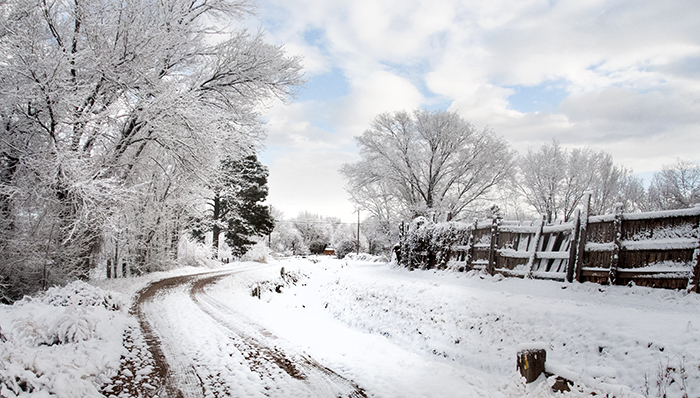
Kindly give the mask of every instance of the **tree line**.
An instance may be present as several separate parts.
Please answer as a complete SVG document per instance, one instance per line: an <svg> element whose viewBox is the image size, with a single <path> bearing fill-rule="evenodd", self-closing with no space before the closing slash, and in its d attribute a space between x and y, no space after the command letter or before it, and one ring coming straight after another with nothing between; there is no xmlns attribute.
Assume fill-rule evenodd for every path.
<svg viewBox="0 0 700 398"><path fill-rule="evenodd" d="M333 248L335 257L344 258L347 254L358 251L375 255L388 254L392 246L396 243L389 232L371 216L366 218L360 222L358 240L358 224L353 222L342 222L339 218L324 216L304 211L300 212L297 216L287 219L282 212L273 210L274 221L274 229L268 237L270 250L281 255L300 255L323 254L326 249Z"/></svg>
<svg viewBox="0 0 700 398"><path fill-rule="evenodd" d="M557 219L568 221L586 193L591 192L591 214L611 213L615 203L622 203L625 212L686 208L700 202L700 165L681 159L655 173L647 190L633 171L614 163L611 154L589 148L565 148L556 140L520 155L502 138L489 129L480 130L453 112L420 110L379 114L375 117L366 131L356 138L361 158L358 162L343 165L341 172L348 182L346 188L352 202L371 214L370 218L395 241L400 221L409 221L421 216L436 220L472 220L476 217L489 215L495 205L507 217L518 219L533 218L542 214L549 223Z"/></svg>
<svg viewBox="0 0 700 398"><path fill-rule="evenodd" d="M146 272L163 267L176 257L179 239L207 210L205 200L215 198L221 165L254 155L261 146L264 134L260 112L269 99L287 99L302 81L299 58L287 56L281 47L266 43L261 33L250 33L234 25L254 9L248 0L105 1L99 0L52 1L34 0L7 0L0 3L0 300L9 301L36 290L77 278L86 278L99 261L128 262L133 272ZM237 231L227 238L234 240L253 230L243 220L229 218L210 223ZM250 190L239 195L237 204L228 191L225 205L239 210L261 195Z"/></svg>

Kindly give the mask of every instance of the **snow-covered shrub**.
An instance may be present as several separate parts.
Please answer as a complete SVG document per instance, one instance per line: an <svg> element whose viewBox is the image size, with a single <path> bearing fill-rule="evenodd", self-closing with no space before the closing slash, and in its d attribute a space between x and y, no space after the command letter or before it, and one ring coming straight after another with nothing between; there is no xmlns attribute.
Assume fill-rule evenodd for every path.
<svg viewBox="0 0 700 398"><path fill-rule="evenodd" d="M343 258L350 260L356 261L371 262L379 262L388 263L389 261L387 257L382 255L373 255L366 253L362 253L358 254L354 253L349 253Z"/></svg>
<svg viewBox="0 0 700 398"><path fill-rule="evenodd" d="M353 253L357 250L357 241L353 240L343 240L336 243L335 248L335 254L337 258L341 259L345 258L348 254Z"/></svg>
<svg viewBox="0 0 700 398"><path fill-rule="evenodd" d="M49 333L59 344L74 343L91 339L96 337L97 333L97 319L93 317L93 313L82 309L69 308L64 312L63 316L59 317L50 325Z"/></svg>
<svg viewBox="0 0 700 398"><path fill-rule="evenodd" d="M406 234L401 241L401 264L409 268L430 268L430 242L432 234L432 227L433 223L425 217L418 217L411 222Z"/></svg>
<svg viewBox="0 0 700 398"><path fill-rule="evenodd" d="M33 346L73 343L94 338L98 335L98 323L109 319L109 312L123 312L127 306L121 296L113 292L107 291L80 281L75 281L63 287L52 287L43 294L35 298L27 297L14 305L24 307L26 314L22 318L16 319L13 325L14 334L21 340Z"/></svg>
<svg viewBox="0 0 700 398"><path fill-rule="evenodd" d="M53 287L48 289L42 296L32 299L34 301L55 306L59 306L66 307L70 306L85 307L102 307L110 311L118 311L125 308L125 303L122 297L113 292L107 291L82 281L75 281L63 287Z"/></svg>
<svg viewBox="0 0 700 398"><path fill-rule="evenodd" d="M301 281L308 278L308 276L299 271L285 271L284 266L280 272L280 277L272 279L258 280L250 285L251 293L253 297L261 298L263 292L269 292L282 293L284 288L295 285Z"/></svg>
<svg viewBox="0 0 700 398"><path fill-rule="evenodd" d="M31 313L24 317L15 321L12 326L15 339L31 347L52 346L59 344L76 343L94 338L97 333L97 320L94 312L84 308L69 307L47 311L42 311L36 308L29 310Z"/></svg>
<svg viewBox="0 0 700 398"><path fill-rule="evenodd" d="M89 285L83 282L75 282L63 287L55 287L34 298L27 297L11 306L0 305L0 321L3 336L0 340L0 397L34 396L39 397L57 396L72 397L100 397L100 386L119 369L121 356L123 352L122 335L127 325L137 326L124 309L128 307L119 295Z"/></svg>
<svg viewBox="0 0 700 398"><path fill-rule="evenodd" d="M206 265L206 260L211 257L211 248L208 246L194 241L187 237L185 237L180 240L178 248L178 262L185 266L198 267Z"/></svg>
<svg viewBox="0 0 700 398"><path fill-rule="evenodd" d="M242 261L252 261L262 263L267 263L271 258L271 250L264 241L260 241L250 248L241 258Z"/></svg>
<svg viewBox="0 0 700 398"><path fill-rule="evenodd" d="M464 223L450 222L433 224L432 233L432 238L430 244L430 249L435 255L436 267L442 269L446 268L452 251L453 246L466 244L469 236L469 225Z"/></svg>
<svg viewBox="0 0 700 398"><path fill-rule="evenodd" d="M464 223L448 222L435 224L423 217L418 217L413 221L400 242L401 264L410 268L422 268L427 269L435 267L446 268L453 246L466 244L468 239L470 226Z"/></svg>

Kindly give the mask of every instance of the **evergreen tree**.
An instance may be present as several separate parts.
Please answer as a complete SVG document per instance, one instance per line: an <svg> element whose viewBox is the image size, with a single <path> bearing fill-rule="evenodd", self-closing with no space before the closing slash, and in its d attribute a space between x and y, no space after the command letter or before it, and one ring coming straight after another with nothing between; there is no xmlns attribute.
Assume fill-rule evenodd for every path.
<svg viewBox="0 0 700 398"><path fill-rule="evenodd" d="M213 248L216 257L219 244L219 236L223 231L226 241L234 256L240 256L246 253L255 242L250 239L254 236L265 235L271 232L274 225L274 220L268 206L263 205L268 193L267 183L268 169L258 161L257 156L253 154L239 159L228 157L222 161L218 173L211 185L212 195L210 204L211 212L200 226L193 230L193 235L201 236L202 230L212 231L213 235Z"/></svg>

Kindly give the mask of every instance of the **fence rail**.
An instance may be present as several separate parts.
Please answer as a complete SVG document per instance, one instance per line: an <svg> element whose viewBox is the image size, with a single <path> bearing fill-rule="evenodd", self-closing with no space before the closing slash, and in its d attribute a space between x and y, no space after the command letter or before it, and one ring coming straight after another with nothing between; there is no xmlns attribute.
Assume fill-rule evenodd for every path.
<svg viewBox="0 0 700 398"><path fill-rule="evenodd" d="M484 270L492 274L498 273L508 276L624 285L631 283L644 286L698 291L698 279L700 275L700 206L688 209L642 213L623 214L618 206L613 214L588 217L588 197L584 201L584 209L575 213L572 221L555 225L545 225L543 220L523 225L494 218L489 224L478 220L472 225L461 229L455 241L461 243L450 246L444 265L457 268ZM434 263L440 256L425 250L413 261Z"/></svg>

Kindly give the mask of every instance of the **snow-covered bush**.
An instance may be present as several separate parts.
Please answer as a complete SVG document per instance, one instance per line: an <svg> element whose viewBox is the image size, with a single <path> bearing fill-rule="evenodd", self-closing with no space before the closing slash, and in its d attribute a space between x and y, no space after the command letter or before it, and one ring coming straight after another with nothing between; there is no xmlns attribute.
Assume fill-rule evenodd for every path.
<svg viewBox="0 0 700 398"><path fill-rule="evenodd" d="M211 249L210 247L192 240L187 237L181 239L178 248L178 262L185 266L199 267L206 264L206 259L211 258Z"/></svg>
<svg viewBox="0 0 700 398"><path fill-rule="evenodd" d="M64 287L52 287L43 294L35 298L27 297L14 305L23 307L26 313L24 317L16 319L13 325L14 334L23 341L34 346L63 344L89 340L98 335L99 321L111 318L108 312L121 311L127 307L123 298L116 293L104 290L81 281L75 281Z"/></svg>
<svg viewBox="0 0 700 398"><path fill-rule="evenodd" d="M122 297L115 293L91 285L82 281L75 281L63 287L53 287L48 289L45 294L31 300L50 305L67 307L69 306L86 307L102 307L111 311L118 311L125 307L125 303Z"/></svg>
<svg viewBox="0 0 700 398"><path fill-rule="evenodd" d="M429 269L435 267L446 268L453 246L466 244L468 239L470 226L464 223L448 222L434 224L424 217L417 217L410 225L400 243L400 264L407 267Z"/></svg>
<svg viewBox="0 0 700 398"><path fill-rule="evenodd" d="M452 251L453 246L466 244L468 239L470 226L464 223L450 222L445 222L432 225L432 238L430 244L430 248L435 254L436 267L442 269L446 268Z"/></svg>
<svg viewBox="0 0 700 398"><path fill-rule="evenodd" d="M250 285L251 295L260 299L263 293L271 292L282 293L283 289L292 286L294 286L301 281L308 279L307 275L299 271L285 271L284 266L280 271L280 278L257 280Z"/></svg>
<svg viewBox="0 0 700 398"><path fill-rule="evenodd" d="M83 282L75 282L63 287L56 287L35 298L27 297L11 306L0 306L0 325L3 336L0 340L0 397L36 396L63 396L100 397L100 387L119 369L121 356L123 352L122 335L128 325L136 326L126 312L127 305L118 294L100 289Z"/></svg>
<svg viewBox="0 0 700 398"><path fill-rule="evenodd" d="M334 248L336 257L340 259L346 258L347 255L354 253L357 249L357 240L343 240L338 242L337 242Z"/></svg>
<svg viewBox="0 0 700 398"><path fill-rule="evenodd" d="M429 268L430 261L428 258L430 246L432 222L424 217L418 217L411 222L405 235L400 243L401 259L401 264L409 268Z"/></svg>
<svg viewBox="0 0 700 398"><path fill-rule="evenodd" d="M371 262L377 262L388 263L389 259L385 256L381 255L373 255L366 253L362 253L358 254L354 253L349 253L343 258L350 260L356 261Z"/></svg>
<svg viewBox="0 0 700 398"><path fill-rule="evenodd" d="M271 258L271 250L265 242L260 241L250 248L241 258L242 261L252 261L262 263L268 263Z"/></svg>

